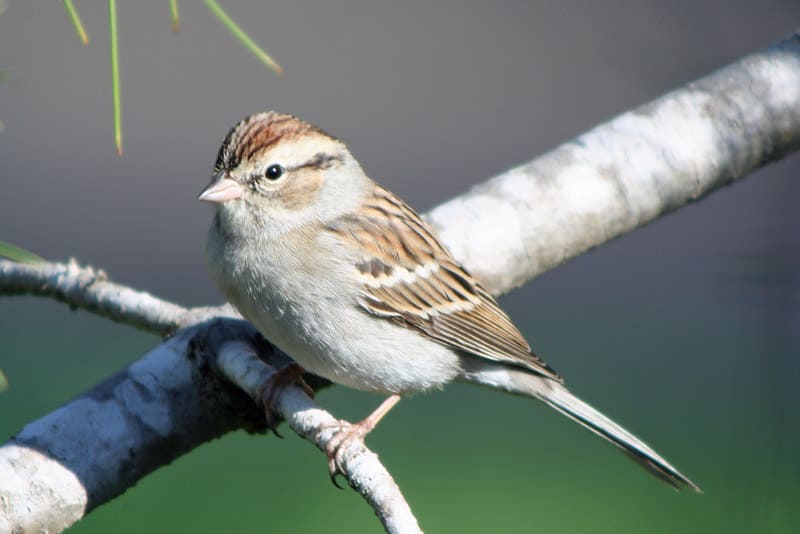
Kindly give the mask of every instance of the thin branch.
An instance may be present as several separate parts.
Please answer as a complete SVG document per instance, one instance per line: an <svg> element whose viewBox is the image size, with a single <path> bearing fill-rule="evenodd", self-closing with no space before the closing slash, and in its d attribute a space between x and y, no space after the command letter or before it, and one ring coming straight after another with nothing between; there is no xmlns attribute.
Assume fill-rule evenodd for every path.
<svg viewBox="0 0 800 534"><path fill-rule="evenodd" d="M117 322L121 322L163 337L175 331L186 317L190 310L153 296L110 281L104 271L80 266L73 259L66 263L21 263L0 259L0 295L30 295L50 297L76 308L84 309Z"/></svg>
<svg viewBox="0 0 800 534"><path fill-rule="evenodd" d="M396 483L375 454L359 443L353 443L345 450L341 451L342 467L349 485L360 494L371 506L388 533L412 533L421 532L416 520ZM300 387L291 386L284 389L278 397L275 408L297 434L315 444L322 452L328 444L340 422L308 397ZM256 402L260 402L259 394L261 387L275 371L256 356L251 346L236 340L223 345L218 354L217 363L227 378L247 392Z"/></svg>
<svg viewBox="0 0 800 534"><path fill-rule="evenodd" d="M435 209L429 217L452 252L496 293L506 291L586 250L614 238L693 201L800 147L800 33L782 42L603 125L540 158L508 172ZM93 390L30 425L0 449L0 530L61 530L95 507L118 495L148 473L214 436L235 428L257 429L261 414L244 394L214 374L216 349L235 339L257 344L250 327L240 321L213 320L182 332ZM48 296L160 334L220 312L230 314L225 308L190 310L106 281L103 273L70 265L25 265L0 262L0 294L32 294ZM320 426L305 426L305 404L290 387L276 398L277 406L299 432L317 443L325 438ZM276 369L284 356L267 344L257 351ZM370 480L364 488L363 493L378 491ZM347 477L355 488L357 478L350 472ZM245 389L252 391L252 383L242 380Z"/></svg>

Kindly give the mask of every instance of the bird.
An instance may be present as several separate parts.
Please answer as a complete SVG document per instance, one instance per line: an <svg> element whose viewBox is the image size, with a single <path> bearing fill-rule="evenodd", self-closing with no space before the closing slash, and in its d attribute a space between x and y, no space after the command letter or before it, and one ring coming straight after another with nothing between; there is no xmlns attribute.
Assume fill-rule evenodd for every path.
<svg viewBox="0 0 800 534"><path fill-rule="evenodd" d="M560 375L537 355L490 293L451 254L426 221L398 197L368 177L345 143L323 130L292 115L271 111L245 117L227 133L219 150L210 182L198 197L217 206L205 245L209 274L228 301L270 341L297 362L285 375L296 379L303 370L348 387L388 396L375 410L358 424L343 424L327 448L331 478L342 471L336 453L346 440L363 439L403 396L439 389L451 382L468 382L539 400L613 444L652 473L675 488L700 489L648 445L569 391Z"/></svg>

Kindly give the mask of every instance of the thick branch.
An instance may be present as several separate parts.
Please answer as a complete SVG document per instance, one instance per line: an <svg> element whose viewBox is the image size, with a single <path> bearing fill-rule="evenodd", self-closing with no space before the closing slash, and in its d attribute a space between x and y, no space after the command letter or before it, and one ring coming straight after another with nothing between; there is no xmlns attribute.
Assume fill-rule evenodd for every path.
<svg viewBox="0 0 800 534"><path fill-rule="evenodd" d="M437 207L428 216L451 251L494 293L503 293L578 255L690 203L797 149L800 145L800 31L777 44L599 126L543 156L504 173Z"/></svg>
<svg viewBox="0 0 800 534"><path fill-rule="evenodd" d="M253 425L260 415L246 396L216 378L205 361L188 347L195 331L184 331L157 347L124 370L53 412L30 424L0 448L0 532L59 532L81 518L85 513L119 495L151 471L166 464L204 442L234 429ZM237 338L252 332L247 325L240 321Z"/></svg>
<svg viewBox="0 0 800 534"><path fill-rule="evenodd" d="M570 258L697 199L800 146L800 34L601 126L536 160L512 170L435 209L429 217L455 255L496 293L505 291ZM225 341L251 338L252 331L218 321L198 325L190 334L184 331L93 390L32 424L0 449L0 530L19 528L61 530L87 511L115 496L149 472L209 439L236 427L254 428L260 415L246 396L209 372L216 362L200 355L217 351L192 351L189 340L211 336L222 324ZM0 261L0 294L33 294L49 296L162 335L214 313L215 309L188 310L106 281L102 275L63 265L22 266ZM303 417L315 411L290 388L277 399L280 412L293 421L293 428L319 445L325 434ZM358 477L348 471L347 479L358 490ZM243 379L239 385L250 392L253 385ZM225 353L245 355L245 350L230 350ZM382 497L370 502L379 510ZM219 347L218 340L204 345Z"/></svg>
<svg viewBox="0 0 800 534"><path fill-rule="evenodd" d="M205 321L179 333L118 374L54 412L30 424L0 448L0 532L60 531L77 521L94 508L118 496L151 471L170 462L200 444L237 428L264 431L264 415L259 409L259 389L276 369L290 362L289 358L257 335L251 326L242 320L224 318ZM421 532L398 487L377 456L362 445L355 444L342 451L342 466L346 480L370 505L389 533ZM339 422L294 386L279 391L273 406L294 431L323 450ZM242 391L258 402L249 401Z"/></svg>

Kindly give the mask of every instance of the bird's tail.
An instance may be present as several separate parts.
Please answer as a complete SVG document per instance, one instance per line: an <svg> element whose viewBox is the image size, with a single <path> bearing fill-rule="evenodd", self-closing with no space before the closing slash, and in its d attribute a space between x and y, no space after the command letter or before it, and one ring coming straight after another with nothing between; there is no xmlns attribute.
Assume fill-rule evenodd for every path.
<svg viewBox="0 0 800 534"><path fill-rule="evenodd" d="M613 421L574 395L560 383L551 379L525 371L494 363L480 362L471 359L465 361L465 371L461 378L467 381L505 390L515 394L535 397L618 447L650 472L678 490L687 485L700 493L699 487L692 482L646 444Z"/></svg>
<svg viewBox="0 0 800 534"><path fill-rule="evenodd" d="M574 395L567 389L561 385L550 381L549 387L541 388L537 393L537 397L556 410L579 423L586 428L606 439L618 447L653 474L671 485L676 489L680 489L686 485L701 493L701 489L646 444L616 423Z"/></svg>

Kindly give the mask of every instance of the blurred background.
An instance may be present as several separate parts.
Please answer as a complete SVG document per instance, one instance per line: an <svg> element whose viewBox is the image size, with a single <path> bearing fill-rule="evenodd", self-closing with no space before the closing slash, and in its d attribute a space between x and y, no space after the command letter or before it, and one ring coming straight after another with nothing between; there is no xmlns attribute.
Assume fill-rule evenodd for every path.
<svg viewBox="0 0 800 534"><path fill-rule="evenodd" d="M205 271L202 249L212 210L194 199L208 180L221 137L243 116L269 108L294 113L344 139L369 173L422 212L499 172L537 156L593 126L780 39L800 26L800 4L796 0L587 2L225 1L229 14L286 68L278 77L247 53L200 3L181 2L181 33L171 31L168 2L124 3L119 7L124 156L114 149L106 5L77 2L92 43L83 48L61 3L9 1L0 21L0 117L6 129L0 136L0 237L52 259L74 258L106 269L114 279L188 306L221 302ZM501 299L536 351L565 376L571 389L653 445L704 489L706 494L674 493L597 438L535 402L459 385L402 402L367 440L399 482L425 530L432 532L796 532L800 521L800 417L800 229L796 205L800 190L800 157L795 155L668 217L582 256ZM283 440L237 433L203 446L153 475L73 528L72 533L271 531L377 532L380 525L354 491L337 491L328 481L324 456L293 434ZM159 342L154 337L44 299L0 298L0 362L11 388L0 396L0 434L3 439L134 360ZM380 398L334 386L318 397L337 416L359 420L376 406Z"/></svg>

